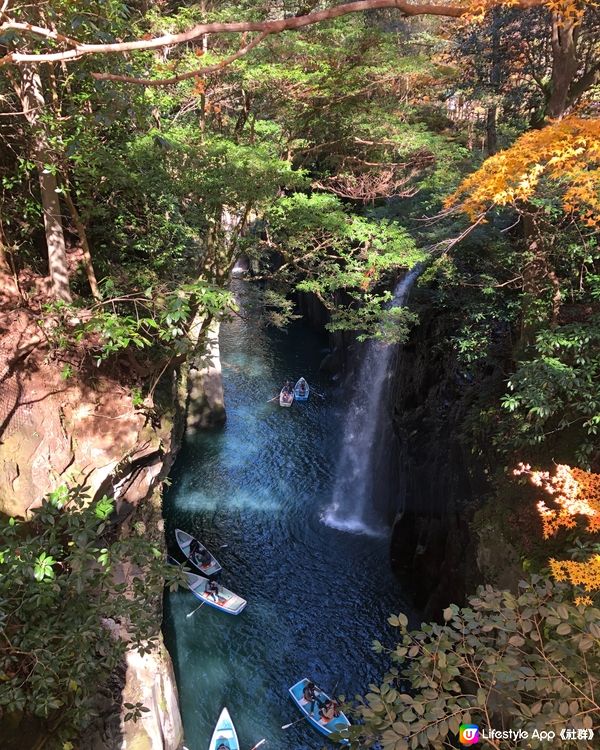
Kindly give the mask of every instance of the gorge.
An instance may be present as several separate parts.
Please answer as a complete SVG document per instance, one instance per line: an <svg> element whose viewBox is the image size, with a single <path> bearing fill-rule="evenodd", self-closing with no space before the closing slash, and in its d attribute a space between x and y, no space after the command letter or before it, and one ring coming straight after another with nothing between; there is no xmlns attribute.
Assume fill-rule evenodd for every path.
<svg viewBox="0 0 600 750"><path fill-rule="evenodd" d="M592 2L530 0L419 4L404 0L276 0L85 0L24 3L0 2L0 745L3 750L208 750L217 718L227 706L240 735L240 747L318 748L336 706L316 704L312 723L305 721L286 691L305 675L340 702L352 721L344 736L351 750L447 750L479 733L494 750L512 750L497 727L534 739L551 726L567 750L594 750L600 730L600 556L600 390L600 135L598 93L600 13ZM247 598L247 607L235 617L197 602L174 538L177 527L192 532L223 565L216 583ZM310 399L280 408L279 389L303 376L311 386Z"/></svg>

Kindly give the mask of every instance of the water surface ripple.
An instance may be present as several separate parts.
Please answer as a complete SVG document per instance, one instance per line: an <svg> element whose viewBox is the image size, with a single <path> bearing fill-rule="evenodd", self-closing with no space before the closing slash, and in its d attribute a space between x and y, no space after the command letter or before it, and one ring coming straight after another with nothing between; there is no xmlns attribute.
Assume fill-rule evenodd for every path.
<svg viewBox="0 0 600 750"><path fill-rule="evenodd" d="M322 748L325 740L303 721L285 732L279 727L299 717L286 692L301 676L312 675L322 687L350 696L365 690L381 674L382 662L370 649L372 639L393 637L385 620L390 613L406 609L399 585L389 569L386 539L344 533L319 521L331 501L336 462L341 451L341 430L344 407L339 395L317 371L326 341L303 324L294 324L288 333L274 332L258 325L252 311L253 289L243 281L233 282L245 316L222 326L221 343L227 414L226 427L198 434L187 440L173 471L173 483L164 505L170 551L174 550L174 529L179 526L200 538L217 556L224 568L218 580L248 600L247 609L235 618L203 606L192 618L185 618L197 601L184 589L166 595L164 632L175 666L188 750L206 750L219 712L226 704L236 725L242 750L248 750L264 736L274 750L304 750ZM308 402L285 409L266 403L285 379L295 379L302 374L325 399L312 396Z"/></svg>

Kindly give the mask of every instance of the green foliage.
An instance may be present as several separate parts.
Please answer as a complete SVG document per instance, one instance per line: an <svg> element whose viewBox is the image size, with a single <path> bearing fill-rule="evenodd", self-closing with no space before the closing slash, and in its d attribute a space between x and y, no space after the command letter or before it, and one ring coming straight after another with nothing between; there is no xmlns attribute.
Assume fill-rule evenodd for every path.
<svg viewBox="0 0 600 750"><path fill-rule="evenodd" d="M125 702L124 707L128 710L124 717L124 721L132 721L136 723L140 717L141 718L143 714L151 711L140 702L133 704Z"/></svg>
<svg viewBox="0 0 600 750"><path fill-rule="evenodd" d="M599 610L577 606L568 600L568 587L535 576L528 582L520 582L517 596L488 586L480 588L465 607L450 606L443 611L444 624L423 624L419 629L411 630L405 615L391 616L388 621L401 632L398 643L388 649L376 640L374 651L388 653L391 664L380 685L372 685L355 712L366 724L353 727L348 734L354 748L379 744L385 750L409 750L454 747L460 723L476 723L480 728L510 728L529 732L527 747L536 748L546 745L534 735L535 730L560 732L561 728L596 729L600 708L596 697L600 682L600 643ZM582 743L566 741L561 746L575 750ZM507 748L514 743L500 741L499 748Z"/></svg>
<svg viewBox="0 0 600 750"><path fill-rule="evenodd" d="M283 294L278 293L272 289L267 289L264 293L262 303L265 311L265 315L267 323L277 328L283 328L293 320L302 317L294 313L294 305L292 301Z"/></svg>
<svg viewBox="0 0 600 750"><path fill-rule="evenodd" d="M48 748L62 748L64 743L73 742L94 717L96 696L122 659L127 648L132 648L143 654L153 650L159 631L158 605L165 574L172 578L161 561L162 553L152 542L138 535L117 540L111 520L114 513L114 502L106 497L91 503L85 498L85 488L69 489L63 485L47 497L28 522L11 519L0 522L0 624L2 636L0 643L0 706L4 715L37 717L51 733ZM114 634L118 624L127 630L129 643ZM135 720L144 709L140 704L132 709L131 718ZM124 566L132 566L126 579L123 574Z"/></svg>
<svg viewBox="0 0 600 750"><path fill-rule="evenodd" d="M356 330L364 337L400 340L405 337L407 324L415 320L408 313L387 309L392 297L391 292L377 291L377 287L392 282L399 272L411 267L424 257L404 228L392 221L371 219L347 211L339 198L331 195L294 193L277 201L267 214L270 241L269 252L275 248L283 260L275 274L276 279L295 286L298 290L315 294L333 314L329 330Z"/></svg>
<svg viewBox="0 0 600 750"><path fill-rule="evenodd" d="M186 354L196 345L187 335L196 316L212 317L226 314L236 308L232 293L221 287L201 281L180 285L170 289L165 284L145 289L143 293L120 296L113 283L106 279L102 291L114 295L82 314L77 306L60 302L46 305L46 330L48 342L57 349L67 349L81 342L95 355L97 365L110 358L129 349L160 351L162 355L158 362L159 370L163 365L164 357ZM63 370L65 379L72 374L72 368L69 364Z"/></svg>
<svg viewBox="0 0 600 750"><path fill-rule="evenodd" d="M359 305L354 308L339 306L334 309L331 322L327 325L328 331L362 331L357 337L360 342L369 339L377 340L385 344L404 343L408 338L410 331L419 321L418 315L405 307L389 307L392 295L387 293L383 295L363 295Z"/></svg>
<svg viewBox="0 0 600 750"><path fill-rule="evenodd" d="M550 433L561 433L574 435L577 461L584 466L588 465L589 458L597 446L597 437L600 425L600 320L597 316L584 325L577 323L540 331L536 337L531 357L520 362L508 383L509 393L502 398L502 406L511 416L505 429L512 434L515 445L524 447L542 443Z"/></svg>

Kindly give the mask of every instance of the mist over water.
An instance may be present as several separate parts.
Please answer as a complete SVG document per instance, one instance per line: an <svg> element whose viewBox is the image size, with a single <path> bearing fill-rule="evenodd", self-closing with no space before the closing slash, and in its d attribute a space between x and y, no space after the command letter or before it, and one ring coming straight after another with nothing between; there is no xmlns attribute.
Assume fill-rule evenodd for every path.
<svg viewBox="0 0 600 750"><path fill-rule="evenodd" d="M236 618L203 606L192 618L185 618L198 604L188 591L165 593L165 638L175 665L188 749L205 750L222 707L227 705L237 728L242 750L248 750L264 736L276 750L320 749L326 740L303 721L284 732L280 727L300 717L286 690L301 677L310 675L324 688L353 697L382 675L383 659L371 651L372 639L394 638L386 621L389 614L407 610L400 587L390 570L387 542L378 537L345 533L320 521L333 496L337 460L341 449L344 403L317 371L327 341L299 322L287 334L261 328L252 312L253 288L243 281L233 281L245 315L222 327L221 343L227 416L225 428L196 434L185 445L176 464L164 507L170 551L174 551L174 530L177 526L194 534L216 554L224 569L217 580L249 601L245 611ZM323 396L285 410L267 402L287 379L295 381L301 374Z"/></svg>

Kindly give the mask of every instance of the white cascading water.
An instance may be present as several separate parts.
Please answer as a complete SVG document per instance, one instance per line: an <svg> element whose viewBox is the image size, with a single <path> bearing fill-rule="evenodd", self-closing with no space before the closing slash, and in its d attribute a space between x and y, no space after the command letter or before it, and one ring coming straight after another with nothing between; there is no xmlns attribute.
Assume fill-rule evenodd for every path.
<svg viewBox="0 0 600 750"><path fill-rule="evenodd" d="M352 398L344 426L343 445L337 469L332 501L323 514L322 520L325 524L347 532L378 535L387 533L387 526L378 518L374 506L375 472L380 444L376 436L387 416L389 388L392 361L396 346L369 341L354 384ZM404 305L421 268L417 265L396 286L391 307L397 307Z"/></svg>

